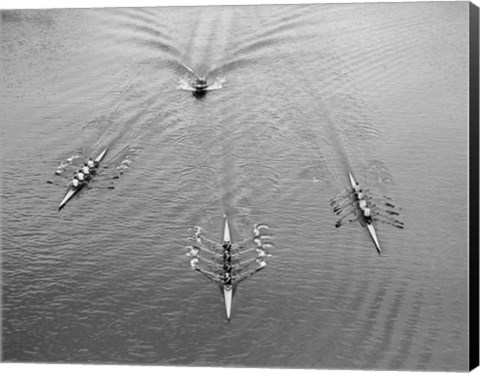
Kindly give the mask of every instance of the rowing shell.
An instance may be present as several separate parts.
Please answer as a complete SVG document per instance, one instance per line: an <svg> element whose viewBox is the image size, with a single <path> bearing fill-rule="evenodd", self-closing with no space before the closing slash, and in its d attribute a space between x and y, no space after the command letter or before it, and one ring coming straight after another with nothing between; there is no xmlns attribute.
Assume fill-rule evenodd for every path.
<svg viewBox="0 0 480 373"><path fill-rule="evenodd" d="M230 320L231 313L231 309L233 297L233 284L227 284L223 283L223 294L225 303L226 313L227 319ZM231 241L230 230L227 218L225 216L225 221L223 239L223 246L224 250L231 250ZM231 260L230 252L224 254L224 261L228 256L228 260L232 261Z"/></svg>
<svg viewBox="0 0 480 373"><path fill-rule="evenodd" d="M379 255L381 255L381 251L380 247L376 233L374 226L370 223L366 223L367 227L368 230L377 250ZM355 180L351 173L349 172L350 183L353 189L358 184ZM358 201L358 197L355 197L357 201Z"/></svg>
<svg viewBox="0 0 480 373"><path fill-rule="evenodd" d="M60 211L74 195L80 191L86 183L81 183L83 184L79 184L75 189L73 186L70 186L68 191L67 192L59 205L58 210ZM106 155L108 148L106 148L95 160L95 162L101 162L105 155ZM93 174L92 177L93 179Z"/></svg>

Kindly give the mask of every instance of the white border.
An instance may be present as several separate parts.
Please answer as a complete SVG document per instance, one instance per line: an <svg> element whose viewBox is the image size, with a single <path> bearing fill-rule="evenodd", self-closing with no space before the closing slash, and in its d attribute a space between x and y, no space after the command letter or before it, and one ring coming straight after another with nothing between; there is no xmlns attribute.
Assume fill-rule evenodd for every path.
<svg viewBox="0 0 480 373"><path fill-rule="evenodd" d="M114 7L142 7L165 6L195 6L218 5L249 5L272 4L300 4L323 3L364 3L385 2L401 2L396 0L385 0L381 1L369 0L331 0L327 1L309 0L183 0L70 0L66 1L56 0L1 0L0 9L34 9L65 8L91 8ZM385 371L316 370L288 369L205 368L185 367L141 366L113 365L87 365L45 364L1 363L0 368L3 373L33 372L38 373L83 373L87 371L94 373L98 372L117 373L150 372L175 373L274 373L308 373L313 372L324 373L331 372L354 373L389 373ZM480 0L471 0L475 5L480 6ZM403 0L402 2L420 2L417 0ZM452 0L432 0L440 2ZM472 371L478 373L480 369L478 368ZM409 371L402 371L402 373L409 373Z"/></svg>
<svg viewBox="0 0 480 373"><path fill-rule="evenodd" d="M0 3L0 9L27 9L50 8L90 8L113 7L143 7L166 6L195 6L218 5L249 5L272 4L300 4L323 3L361 3L384 2L419 2L419 0L381 0L320 0L322 1L314 0L135 0L69 0L65 1L57 0L40 0L36 1L30 0L2 0ZM451 0L420 0L421 1L435 1L439 2L444 1L453 1ZM471 0L475 5L479 6L480 0ZM455 1L465 1L463 0L452 0Z"/></svg>
<svg viewBox="0 0 480 373"><path fill-rule="evenodd" d="M144 373L204 373L326 373L330 372L349 373L392 373L387 371L363 371L335 370L275 369L241 368L223 368L219 367L215 368L177 367L149 366L106 365L81 365L53 364L9 364L0 364L1 372L10 373L26 372L45 373L84 373L87 371L90 373L131 373L135 372ZM401 373L423 373L421 372L401 371ZM478 372L477 368L474 372Z"/></svg>

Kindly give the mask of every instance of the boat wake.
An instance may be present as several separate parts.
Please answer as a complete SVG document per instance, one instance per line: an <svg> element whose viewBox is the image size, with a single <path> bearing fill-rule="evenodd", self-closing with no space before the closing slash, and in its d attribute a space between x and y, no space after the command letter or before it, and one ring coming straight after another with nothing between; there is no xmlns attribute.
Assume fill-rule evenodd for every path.
<svg viewBox="0 0 480 373"><path fill-rule="evenodd" d="M59 162L59 163L53 174L53 178L47 180L46 183L56 185L63 187L66 187L73 176L83 165L82 161L84 157L81 152L77 152L69 157Z"/></svg>
<svg viewBox="0 0 480 373"><path fill-rule="evenodd" d="M140 148L133 147L129 147L129 148L122 152L114 161L115 166L114 170L114 174L113 178L118 178L126 172L131 168L134 162L140 151Z"/></svg>
<svg viewBox="0 0 480 373"><path fill-rule="evenodd" d="M72 167L74 167L74 161L82 156L81 155L80 153L75 153L74 155L61 161L54 173L56 174L54 175L61 175L67 170Z"/></svg>

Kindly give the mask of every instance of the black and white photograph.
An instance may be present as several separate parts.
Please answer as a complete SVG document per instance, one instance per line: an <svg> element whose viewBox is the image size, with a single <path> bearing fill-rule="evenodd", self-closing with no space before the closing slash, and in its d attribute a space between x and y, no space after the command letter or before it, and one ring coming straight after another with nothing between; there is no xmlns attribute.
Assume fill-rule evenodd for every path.
<svg viewBox="0 0 480 373"><path fill-rule="evenodd" d="M199 3L192 2L73 7L60 3L57 7L0 8L0 155L1 361L7 365L110 366L249 368L370 371L468 371L478 366L478 72L478 6L468 1L407 2Z"/></svg>

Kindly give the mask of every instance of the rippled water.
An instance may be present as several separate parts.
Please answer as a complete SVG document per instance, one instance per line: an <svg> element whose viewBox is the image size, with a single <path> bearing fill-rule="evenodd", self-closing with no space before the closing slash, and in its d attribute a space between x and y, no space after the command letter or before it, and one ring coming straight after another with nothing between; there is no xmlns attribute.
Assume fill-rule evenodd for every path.
<svg viewBox="0 0 480 373"><path fill-rule="evenodd" d="M136 363L140 364L416 370L467 370L468 303L467 280L468 2L426 3L94 9L1 12L1 143L3 359L7 361ZM229 215L234 241L249 237L253 223L268 223L276 246L267 268L240 285L234 303L232 320L228 324L218 287L190 268L184 249L189 226L201 225L209 238L221 240L222 213ZM379 223L376 228L385 256L378 257L367 231L356 222L337 229L329 201L348 186L348 170L373 191L389 196L400 209L405 230ZM59 213L57 209L67 180L53 175L59 164L71 156L94 157L105 147L110 147L101 176ZM209 78L224 80L223 87L199 99L178 88L179 82L194 79L184 65Z"/></svg>

